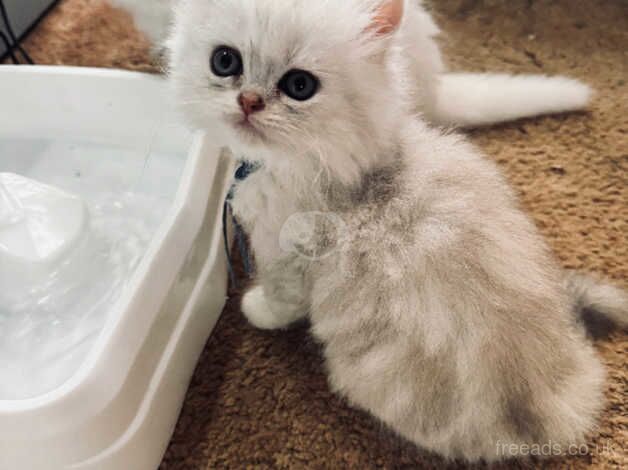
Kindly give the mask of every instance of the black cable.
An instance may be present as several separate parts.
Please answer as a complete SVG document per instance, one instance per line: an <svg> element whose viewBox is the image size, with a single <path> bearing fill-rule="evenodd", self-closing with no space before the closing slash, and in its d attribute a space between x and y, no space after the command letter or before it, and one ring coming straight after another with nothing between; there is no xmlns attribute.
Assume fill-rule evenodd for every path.
<svg viewBox="0 0 628 470"><path fill-rule="evenodd" d="M9 50L12 58L15 56L14 51L15 50L19 51L22 56L27 63L32 64L34 63L30 56L26 52L21 46L15 34L8 16L8 13L3 0L0 0L0 16L2 16L5 28L13 45Z"/></svg>
<svg viewBox="0 0 628 470"><path fill-rule="evenodd" d="M224 247L226 255L228 271L232 287L235 289L237 288L237 281L233 265L233 261L231 255L231 247L229 242L228 231L228 216L230 212L230 206L228 200L226 200L223 207L222 223Z"/></svg>
<svg viewBox="0 0 628 470"><path fill-rule="evenodd" d="M8 14L3 0L0 0L0 16L2 16L5 28L9 36L9 39L13 42L13 47L9 49L12 58L14 57L13 50L19 51L22 56L27 63L32 65L34 62L28 54L21 46L14 32L8 16Z"/></svg>
<svg viewBox="0 0 628 470"><path fill-rule="evenodd" d="M0 39L3 43L4 44L8 54L14 64L19 64L19 62L16 56L15 57L14 49L9 40L3 32L4 31L0 31Z"/></svg>

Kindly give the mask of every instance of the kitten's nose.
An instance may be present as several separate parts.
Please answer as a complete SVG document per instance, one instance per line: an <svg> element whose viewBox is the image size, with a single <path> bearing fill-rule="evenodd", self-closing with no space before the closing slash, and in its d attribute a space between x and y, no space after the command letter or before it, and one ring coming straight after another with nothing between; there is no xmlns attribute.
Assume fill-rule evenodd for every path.
<svg viewBox="0 0 628 470"><path fill-rule="evenodd" d="M248 91L243 91L238 97L238 102L243 111L246 116L262 111L265 107L265 103L263 98L257 93Z"/></svg>

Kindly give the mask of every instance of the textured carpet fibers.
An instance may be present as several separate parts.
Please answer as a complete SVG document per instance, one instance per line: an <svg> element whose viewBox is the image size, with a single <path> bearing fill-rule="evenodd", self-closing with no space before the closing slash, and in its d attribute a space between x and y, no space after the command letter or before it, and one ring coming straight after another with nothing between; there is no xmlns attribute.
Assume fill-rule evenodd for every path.
<svg viewBox="0 0 628 470"><path fill-rule="evenodd" d="M600 273L628 288L628 4L623 0L432 0L433 9L447 37L442 41L454 69L567 74L583 79L599 91L589 113L529 120L471 133L473 141L498 163L521 195L522 205L531 214L564 266ZM226 468L444 468L446 463L399 439L365 414L352 409L328 391L319 348L311 341L305 327L288 332L266 334L248 327L239 312L239 298L235 292L196 370L175 435L163 463L163 470ZM120 67L147 71L156 70L148 61L147 44L133 29L129 17L96 0L65 0L50 14L25 43L38 63ZM543 462L536 460L506 464L502 468L546 466L550 468L628 468L627 335L619 333L596 345L608 369L607 394L608 406L585 454Z"/></svg>

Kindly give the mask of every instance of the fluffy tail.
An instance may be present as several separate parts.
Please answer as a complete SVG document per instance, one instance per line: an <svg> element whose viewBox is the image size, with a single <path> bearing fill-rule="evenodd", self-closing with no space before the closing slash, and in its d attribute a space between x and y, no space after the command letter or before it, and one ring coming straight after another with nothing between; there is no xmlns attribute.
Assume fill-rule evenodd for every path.
<svg viewBox="0 0 628 470"><path fill-rule="evenodd" d="M616 287L599 281L591 277L573 272L569 272L565 280L566 286L575 303L576 313L586 327L588 332L592 337L597 338L606 336L615 329L628 329L628 293Z"/></svg>
<svg viewBox="0 0 628 470"><path fill-rule="evenodd" d="M437 90L436 106L433 118L438 124L450 126L473 127L547 114L581 110L588 105L592 92L590 87L576 80L560 76L550 77L539 75L525 75L515 76L504 74L445 73L440 76L440 83Z"/></svg>

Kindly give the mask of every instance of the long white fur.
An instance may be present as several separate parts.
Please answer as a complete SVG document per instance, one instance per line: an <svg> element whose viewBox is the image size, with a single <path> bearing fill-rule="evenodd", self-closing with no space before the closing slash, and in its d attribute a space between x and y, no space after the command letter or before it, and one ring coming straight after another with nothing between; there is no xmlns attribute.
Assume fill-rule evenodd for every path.
<svg viewBox="0 0 628 470"><path fill-rule="evenodd" d="M422 4L422 0L407 0L404 22L399 32L399 43L405 55L412 57L410 66L417 108L430 122L449 127L455 126L468 127L487 125L547 114L584 110L588 106L591 95L591 88L577 80L559 76L522 75L449 73L444 65L436 39L440 31ZM163 47L168 33L172 15L172 8L179 0L109 0L113 4L127 9L135 19L137 26L153 43L157 51Z"/></svg>
<svg viewBox="0 0 628 470"><path fill-rule="evenodd" d="M432 117L433 121L439 124L465 127L470 126L487 125L545 114L560 113L585 109L589 102L592 93L590 87L576 80L563 77L551 77L540 75L523 75L456 73L445 73L440 76L435 107Z"/></svg>

